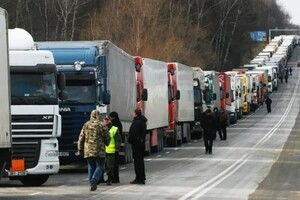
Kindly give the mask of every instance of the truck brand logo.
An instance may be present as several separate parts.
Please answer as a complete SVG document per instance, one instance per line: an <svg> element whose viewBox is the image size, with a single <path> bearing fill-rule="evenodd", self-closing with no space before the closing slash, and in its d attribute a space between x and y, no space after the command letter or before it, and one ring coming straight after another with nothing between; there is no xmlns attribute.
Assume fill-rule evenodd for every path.
<svg viewBox="0 0 300 200"><path fill-rule="evenodd" d="M43 115L42 120L48 120L53 118L53 116L44 116Z"/></svg>
<svg viewBox="0 0 300 200"><path fill-rule="evenodd" d="M71 112L71 108L69 107L62 107L64 108L59 108L59 111L62 112Z"/></svg>

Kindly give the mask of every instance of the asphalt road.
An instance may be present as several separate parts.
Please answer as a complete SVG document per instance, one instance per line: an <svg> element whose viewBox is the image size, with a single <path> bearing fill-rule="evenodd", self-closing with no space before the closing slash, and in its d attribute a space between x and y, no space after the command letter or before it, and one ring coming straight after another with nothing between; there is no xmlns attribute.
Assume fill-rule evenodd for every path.
<svg viewBox="0 0 300 200"><path fill-rule="evenodd" d="M255 113L245 116L235 124L228 128L228 139L225 141L215 140L212 155L205 154L203 141L194 141L177 148L165 148L162 152L145 158L146 174L146 185L130 185L129 183L134 177L133 165L129 164L120 166L120 175L121 183L110 186L101 183L95 192L90 192L87 179L87 170L85 166L71 166L67 169L62 170L59 174L51 176L47 182L41 187L25 187L17 181L9 181L3 178L0 184L0 199L90 199L108 199L112 200L135 199L181 200L190 199L217 200L235 200L254 199L265 200L300 199L300 137L299 120L298 116L300 95L299 83L300 69L296 68L295 63L300 57L300 48L297 47L290 63L293 67L293 74L289 79L288 83L279 84L279 89L271 95L272 102L272 113L267 114L265 106L260 107Z"/></svg>

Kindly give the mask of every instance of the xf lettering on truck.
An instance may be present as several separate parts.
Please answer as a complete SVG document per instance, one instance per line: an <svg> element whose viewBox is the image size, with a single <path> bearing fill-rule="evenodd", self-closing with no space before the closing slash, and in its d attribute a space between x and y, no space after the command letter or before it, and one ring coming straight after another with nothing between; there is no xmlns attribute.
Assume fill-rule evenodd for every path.
<svg viewBox="0 0 300 200"><path fill-rule="evenodd" d="M53 119L53 116L44 116L43 115L42 120L46 120Z"/></svg>

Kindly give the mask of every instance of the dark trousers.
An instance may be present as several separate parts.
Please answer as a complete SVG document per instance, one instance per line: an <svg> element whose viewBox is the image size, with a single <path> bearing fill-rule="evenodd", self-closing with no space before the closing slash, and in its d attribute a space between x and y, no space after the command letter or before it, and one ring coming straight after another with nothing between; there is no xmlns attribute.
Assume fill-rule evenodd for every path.
<svg viewBox="0 0 300 200"><path fill-rule="evenodd" d="M271 105L267 105L267 112L270 113L271 111Z"/></svg>
<svg viewBox="0 0 300 200"><path fill-rule="evenodd" d="M216 127L215 130L216 131L215 135L218 131L218 134L221 141L223 139L222 130L221 132L221 127Z"/></svg>
<svg viewBox="0 0 300 200"><path fill-rule="evenodd" d="M213 139L211 138L204 137L204 143L206 152L211 153L212 153L213 141Z"/></svg>
<svg viewBox="0 0 300 200"><path fill-rule="evenodd" d="M222 135L223 135L222 139L225 140L227 139L227 126L226 125L222 126L224 125L221 126Z"/></svg>
<svg viewBox="0 0 300 200"><path fill-rule="evenodd" d="M114 163L115 157L114 153L106 153L105 169L106 174L108 175L108 180L106 181L111 182L114 176Z"/></svg>
<svg viewBox="0 0 300 200"><path fill-rule="evenodd" d="M132 145L133 154L134 162L134 167L136 178L134 178L138 181L142 181L146 180L145 174L144 157L144 149L142 145Z"/></svg>
<svg viewBox="0 0 300 200"><path fill-rule="evenodd" d="M118 182L119 182L119 152L115 152L115 156L114 167L114 174L113 181Z"/></svg>

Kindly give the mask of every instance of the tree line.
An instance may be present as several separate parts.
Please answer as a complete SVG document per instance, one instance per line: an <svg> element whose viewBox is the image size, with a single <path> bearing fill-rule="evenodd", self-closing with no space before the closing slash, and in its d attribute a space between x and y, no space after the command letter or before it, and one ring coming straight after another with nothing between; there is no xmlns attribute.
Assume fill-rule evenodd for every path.
<svg viewBox="0 0 300 200"><path fill-rule="evenodd" d="M8 11L10 28L23 28L30 32L36 41L56 41L65 40L69 41L82 40L109 40L132 55L137 55L169 62L176 61L192 66L198 66L204 69L213 69L219 71L229 70L247 62L256 55L256 51L264 46L253 42L250 37L249 31L267 31L271 28L284 28L288 27L295 28L295 25L291 24L289 15L278 6L275 0L18 0L14 1L0 0L0 5Z"/></svg>

